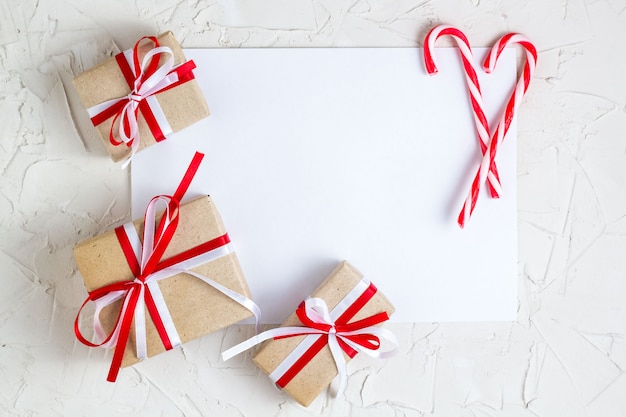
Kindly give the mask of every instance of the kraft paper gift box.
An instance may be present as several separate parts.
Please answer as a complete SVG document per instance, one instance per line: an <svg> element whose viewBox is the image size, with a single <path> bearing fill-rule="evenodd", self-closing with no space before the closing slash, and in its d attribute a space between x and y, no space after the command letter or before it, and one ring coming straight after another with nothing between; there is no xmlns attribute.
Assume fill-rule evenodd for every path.
<svg viewBox="0 0 626 417"><path fill-rule="evenodd" d="M250 311L196 277L183 273L158 281L158 285L168 308L182 343L192 340L252 316ZM91 292L116 282L133 281L134 277L114 230L103 234L78 244L74 250L74 256L87 290ZM227 234L212 199L208 196L196 199L180 206L179 223L171 241L161 259L166 261L174 256ZM191 271L207 277L235 292L250 299L250 292L237 258L233 251L226 255L194 268ZM149 314L146 313L146 339L148 358L166 350ZM122 299L102 309L99 317L107 334L112 330L120 313ZM135 333L133 324L125 348L121 367L128 366L138 362L135 346ZM143 219L133 222L134 226L140 236L142 235Z"/></svg>
<svg viewBox="0 0 626 417"><path fill-rule="evenodd" d="M323 390L329 386L338 373L337 368L328 345L325 345L282 389L303 406L308 406ZM343 261L337 266L320 286L310 296L323 299L331 311L364 277L359 271L347 262ZM287 338L269 340L265 342L253 358L254 363L269 376L307 336L297 336ZM390 316L394 311L394 307L382 293L377 290L374 295L347 323L351 323L379 313L385 312ZM294 312L281 326L302 326L302 322L298 318ZM348 362L351 358L342 352Z"/></svg>
<svg viewBox="0 0 626 417"><path fill-rule="evenodd" d="M210 115L209 109L205 99L195 79L191 79L171 88L151 96L157 100L164 117L174 133ZM87 109L110 100L128 96L131 91L127 80L114 56L99 65L75 77L73 82L76 90L83 104ZM124 143L117 145L112 144L109 136L114 117L112 116L96 126L97 130L108 153L115 162L128 158L132 153L131 148ZM138 115L139 150L152 145L157 141L146 121L146 117L141 106ZM180 45L171 32L167 32L157 37L160 46L169 47L173 53L175 66L186 61ZM151 42L145 41L139 45L138 52L139 64L143 58L154 46ZM114 135L119 141L117 125L113 130ZM166 59L163 54L160 59L161 66ZM157 109L153 115L159 116ZM164 131L165 137L170 133Z"/></svg>

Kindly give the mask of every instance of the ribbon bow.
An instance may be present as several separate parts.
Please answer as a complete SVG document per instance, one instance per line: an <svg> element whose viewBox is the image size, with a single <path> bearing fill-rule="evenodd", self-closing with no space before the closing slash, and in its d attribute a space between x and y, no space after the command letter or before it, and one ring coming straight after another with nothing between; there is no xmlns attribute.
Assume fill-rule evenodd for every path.
<svg viewBox="0 0 626 417"><path fill-rule="evenodd" d="M315 298L309 298L299 305L296 313L301 322L306 326L301 333L278 336L277 339L299 335L320 334L326 339L338 370L340 381L336 392L341 393L345 390L347 375L347 363L343 354L344 351L351 359L360 351L374 358L387 358L395 354L397 350L398 343L394 335L387 330L376 326L389 319L388 313L384 312L373 315L361 320L346 324L337 324L332 320L327 306L323 299ZM380 337L388 338L395 346L392 351L380 352Z"/></svg>
<svg viewBox="0 0 626 417"><path fill-rule="evenodd" d="M222 353L223 360L227 360L268 339L280 339L297 336L308 336L318 340L311 339L310 343L306 343L306 339L270 374L270 378L282 389L321 349L324 345L328 344L339 375L339 387L335 390L334 394L342 393L345 389L347 377L347 363L343 352L351 358L355 356L358 352L362 352L374 358L385 359L395 355L398 350L398 341L394 334L387 330L377 326L390 318L385 311L354 322L342 324L341 317L336 320L331 319L336 310L330 313L326 302L319 298L308 298L299 305L296 314L304 326L289 326L272 329L259 334L233 347ZM386 351L380 351L381 344L380 340L381 336L392 343L393 349ZM345 317L346 310L340 315ZM367 289L374 288L372 284ZM351 310L352 305L346 308Z"/></svg>
<svg viewBox="0 0 626 417"><path fill-rule="evenodd" d="M336 324L331 318L326 304L323 299L315 298L309 298L301 303L297 309L296 314L302 323L306 326L307 330L301 333L301 335L310 334L322 334L334 339L336 343L331 343L338 346L352 358L359 351L365 349L369 351L374 351L379 349L380 345L380 340L376 333L381 329L375 326L389 319L388 313L384 312L376 314L365 319L346 324ZM288 337L286 336L281 336L276 339Z"/></svg>
<svg viewBox="0 0 626 417"><path fill-rule="evenodd" d="M187 61L175 67L173 51L169 47L160 46L156 37L143 37L135 45L133 49L116 55L116 60L125 79L131 91L125 96L106 101L89 108L88 112L94 125L99 125L113 116L109 137L110 142L116 146L124 143L131 148L131 158L139 148L140 142L138 122L138 114L140 110L156 141L164 140L167 135L173 132L154 95L189 81L194 78L192 70L196 67L194 61ZM139 57L139 47L146 40L152 42L155 46L144 57L140 64ZM119 119L117 132L120 140L115 137L114 128Z"/></svg>
<svg viewBox="0 0 626 417"><path fill-rule="evenodd" d="M107 380L112 382L116 380L123 358L133 319L135 323L137 358L142 359L147 358L145 315L146 307L167 351L182 343L158 285L158 281L182 273L198 278L251 311L255 315L257 326L261 311L253 301L192 270L196 266L209 262L230 253L228 234L224 235L184 252L162 261L162 257L176 231L178 225L180 200L186 191L204 155L196 153L184 177L174 195L170 196L163 195L154 197L148 205L145 213L143 243L140 240L132 223L116 228L115 232L135 280L113 283L92 291L82 305L75 320L75 333L79 341L90 347L115 347L114 353ZM81 312L89 301L95 302L95 309L93 321L94 334L99 342L91 342L82 335L78 325ZM103 308L120 299L124 301L113 330L107 335L99 319L99 315ZM165 210L157 225L157 209L160 203L165 203Z"/></svg>

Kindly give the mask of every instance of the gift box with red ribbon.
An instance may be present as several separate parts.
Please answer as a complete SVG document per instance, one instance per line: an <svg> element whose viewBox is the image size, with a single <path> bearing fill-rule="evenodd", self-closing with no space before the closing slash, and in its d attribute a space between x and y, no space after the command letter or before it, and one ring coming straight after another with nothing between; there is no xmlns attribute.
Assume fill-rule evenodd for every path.
<svg viewBox="0 0 626 417"><path fill-rule="evenodd" d="M195 62L186 60L179 44L170 31L157 37L145 37L139 40L133 48L120 53L97 66L77 76L74 80L74 85L78 94L112 159L116 162L128 158L137 151L165 139L174 133L208 116L210 111L204 97L194 77Z"/></svg>
<svg viewBox="0 0 626 417"><path fill-rule="evenodd" d="M76 318L75 331L77 338L87 346L113 348L114 352L108 380L115 381L121 367L127 366L196 338L253 316L259 317L258 307L252 302L249 289L220 217L210 197L202 197L184 204L179 204L202 158L202 154L196 154L178 189L172 196L157 196L148 205L144 219L126 224L77 245L74 250L75 259L89 294ZM93 324L94 341L83 335L84 324L80 319L83 308L91 302L95 305Z"/></svg>
<svg viewBox="0 0 626 417"><path fill-rule="evenodd" d="M297 309L280 327L266 331L233 347L222 354L224 361L260 343L264 343L253 358L254 362L281 388L302 405L307 406L339 375L337 387L330 393L336 395L344 390L347 378L347 362L360 352L376 358L388 358L397 352L398 342L393 334L380 326L394 312L394 307L376 287L348 262L342 261L310 297L301 303ZM381 339L386 339L388 346L383 349Z"/></svg>

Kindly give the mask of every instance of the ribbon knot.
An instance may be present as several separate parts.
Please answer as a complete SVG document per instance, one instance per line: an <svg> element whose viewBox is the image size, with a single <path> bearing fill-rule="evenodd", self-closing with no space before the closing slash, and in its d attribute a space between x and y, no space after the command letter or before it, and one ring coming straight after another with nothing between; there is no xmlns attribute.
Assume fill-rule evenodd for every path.
<svg viewBox="0 0 626 417"><path fill-rule="evenodd" d="M132 93L128 94L127 98L129 101L138 103L144 99L144 97L139 94L138 94L135 92L130 92Z"/></svg>

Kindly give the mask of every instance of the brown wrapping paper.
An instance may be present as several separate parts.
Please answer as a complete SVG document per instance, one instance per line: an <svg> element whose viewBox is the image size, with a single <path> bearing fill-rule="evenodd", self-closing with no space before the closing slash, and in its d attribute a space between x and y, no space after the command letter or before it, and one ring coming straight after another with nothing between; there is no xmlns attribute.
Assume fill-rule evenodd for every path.
<svg viewBox="0 0 626 417"><path fill-rule="evenodd" d="M130 89L114 57L74 78L73 84L85 108L89 108L105 101L125 96L130 93ZM176 87L155 95L174 133L208 116L209 112L208 106L196 80L191 80ZM113 117L96 127L107 151L115 163L130 156L131 149L125 144L115 146L110 142L109 135ZM176 65L186 61L179 44L170 31L158 37L159 43L172 49ZM140 150L156 142L140 111L138 119L140 142ZM152 47L150 42L146 42L141 45L139 57L141 62L142 58ZM113 132L117 139L117 126Z"/></svg>
<svg viewBox="0 0 626 417"><path fill-rule="evenodd" d="M329 348L327 344L283 389L303 406L308 406L333 380L337 376L338 372ZM363 278L362 274L347 262L343 261L336 267L326 279L310 296L320 298L327 303L329 310L333 309L354 286ZM270 340L265 343L252 359L268 376L306 336L297 336L276 340ZM391 315L394 311L394 307L379 290L374 296L355 316L350 322L356 321L384 311ZM294 312L281 326L301 326L302 324ZM349 358L344 352L344 356L348 362Z"/></svg>
<svg viewBox="0 0 626 417"><path fill-rule="evenodd" d="M184 343L252 316L251 312L202 281L189 275L181 274L162 280L158 283L182 342ZM118 241L114 231L110 231L76 245L74 252L75 259L88 292L114 282L134 279ZM166 259L198 245L216 238L226 233L220 217L210 197L203 197L181 205L179 225L162 259ZM232 253L193 269L193 270L247 297L252 298L235 253ZM146 326L148 357L166 351L149 315L146 310ZM103 325L108 332L113 328L120 311L122 299L104 309L100 316ZM122 366L128 366L138 362L135 349L135 335L133 326L126 346ZM139 220L134 223L139 235L143 236L143 221Z"/></svg>

